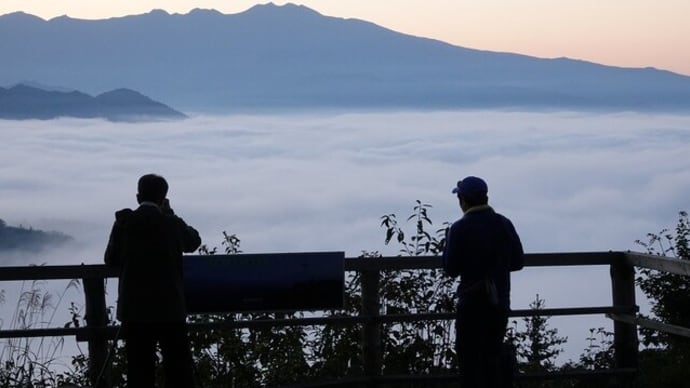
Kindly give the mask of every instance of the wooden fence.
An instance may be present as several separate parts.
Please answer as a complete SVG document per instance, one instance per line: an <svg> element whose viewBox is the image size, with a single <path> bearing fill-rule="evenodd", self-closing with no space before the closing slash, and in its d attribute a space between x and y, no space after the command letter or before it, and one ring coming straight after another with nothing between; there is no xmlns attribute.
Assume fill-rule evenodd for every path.
<svg viewBox="0 0 690 388"><path fill-rule="evenodd" d="M614 375L623 386L630 385L634 378L638 365L638 326L690 337L690 328L679 327L639 317L635 296L635 267L653 269L683 275L690 275L690 262L631 252L589 252L585 253L554 253L526 254L525 267L608 266L611 270L612 304L603 306L547 308L536 310L512 310L511 317L540 316L596 315L602 314L614 320L614 348L615 366L612 370L594 371L576 371L565 373L519 376L523 379L589 378L605 375ZM440 268L440 257L386 257L373 259L345 258L345 271L356 271L361 273L362 304L359 316L345 317L311 317L296 319L273 319L190 325L190 330L203 330L234 327L266 327L322 325L331 323L363 325L361 345L364 369L364 376L353 380L300 385L300 387L342 386L360 384L375 387L385 383L400 381L421 381L436 382L458 378L452 375L436 376L382 375L381 323L454 319L454 313L380 314L379 285L381 271ZM19 330L0 330L0 338L63 336L76 336L78 340L88 340L90 375L93 382L107 358L108 340L114 338L119 328L107 325L107 309L105 295L105 279L118 276L113 270L101 265L70 265L61 266L0 267L0 281L68 279L81 279L84 291L86 327L50 328Z"/></svg>

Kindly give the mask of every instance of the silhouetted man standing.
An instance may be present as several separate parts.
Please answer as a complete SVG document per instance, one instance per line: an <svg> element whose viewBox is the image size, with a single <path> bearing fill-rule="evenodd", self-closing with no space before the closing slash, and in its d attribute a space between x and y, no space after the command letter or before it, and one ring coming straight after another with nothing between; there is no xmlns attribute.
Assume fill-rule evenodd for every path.
<svg viewBox="0 0 690 388"><path fill-rule="evenodd" d="M488 204L488 186L481 178L470 176L460 180L452 191L458 197L463 216L451 226L447 236L446 245L442 260L446 274L453 277L460 275L456 321L456 349L460 366L461 388L487 388L502 387L505 382L499 377L502 342L505 334L510 306L510 272L523 268L523 249L519 238L510 220L494 211Z"/></svg>
<svg viewBox="0 0 690 388"><path fill-rule="evenodd" d="M115 213L115 220L105 254L105 264L120 268L117 316L123 326L128 369L128 386L135 388L155 387L156 344L160 344L167 387L193 388L193 366L186 328L186 312L182 272L182 252L192 252L198 248L201 242L198 232L173 213L167 199L168 183L160 175L148 174L139 178L137 198L139 206L136 210L124 209Z"/></svg>

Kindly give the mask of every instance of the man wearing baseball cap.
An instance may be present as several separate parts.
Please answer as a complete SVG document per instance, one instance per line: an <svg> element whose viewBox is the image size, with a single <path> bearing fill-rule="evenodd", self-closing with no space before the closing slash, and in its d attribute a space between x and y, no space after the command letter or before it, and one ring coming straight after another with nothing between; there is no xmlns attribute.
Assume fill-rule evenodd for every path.
<svg viewBox="0 0 690 388"><path fill-rule="evenodd" d="M523 248L516 230L509 219L495 212L488 204L488 186L482 178L469 176L457 182L451 193L457 195L463 216L450 227L442 260L445 273L452 277L460 276L460 283L457 292L458 299L456 314L456 350L460 366L462 388L490 388L507 386L509 377L502 378L501 351L510 309L510 272L523 268Z"/></svg>

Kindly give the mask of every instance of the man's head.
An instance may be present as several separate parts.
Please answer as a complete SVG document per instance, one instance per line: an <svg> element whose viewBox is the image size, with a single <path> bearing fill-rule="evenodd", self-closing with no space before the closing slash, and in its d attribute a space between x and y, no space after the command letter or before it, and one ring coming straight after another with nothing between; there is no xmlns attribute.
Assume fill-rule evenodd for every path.
<svg viewBox="0 0 690 388"><path fill-rule="evenodd" d="M457 186L453 188L452 192L458 196L462 210L465 211L470 208L476 206L488 204L488 187L485 181L479 177L469 176L457 182Z"/></svg>
<svg viewBox="0 0 690 388"><path fill-rule="evenodd" d="M137 199L139 203L146 202L152 202L160 205L166 197L168 189L168 185L166 181L162 176L154 174L148 174L141 177L138 182L138 188Z"/></svg>

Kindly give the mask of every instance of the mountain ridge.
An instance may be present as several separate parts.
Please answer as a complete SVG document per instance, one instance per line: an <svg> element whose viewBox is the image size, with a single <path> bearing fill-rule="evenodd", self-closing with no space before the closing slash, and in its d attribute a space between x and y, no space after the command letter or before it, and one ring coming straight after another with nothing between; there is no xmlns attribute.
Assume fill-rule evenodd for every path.
<svg viewBox="0 0 690 388"><path fill-rule="evenodd" d="M38 252L45 249L57 247L74 241L73 237L57 231L45 231L29 227L17 226L10 226L4 220L0 219L0 252L6 253L12 251ZM6 265L9 263L5 262L0 265Z"/></svg>
<svg viewBox="0 0 690 388"><path fill-rule="evenodd" d="M527 55L466 48L434 39L404 34L362 20L325 16L305 6L265 4L234 14L223 14L215 10L194 9L186 14L172 14L162 11L97 20L57 18L25 26L22 33L29 38L21 42L3 37L20 36L0 15L0 52L12 54L0 67L0 85L23 79L35 79L43 83L66 85L92 94L127 84L158 100L164 100L185 110L221 112L262 108L310 109L323 107L364 108L496 108L651 110L681 110L690 108L690 77L664 70L649 68L624 68L567 58L535 58ZM52 66L47 66L41 58L51 58Z"/></svg>
<svg viewBox="0 0 690 388"><path fill-rule="evenodd" d="M128 121L171 120L185 118L185 115L159 102L153 100L134 90L121 88L99 94L95 97L77 90L64 91L60 90L49 90L22 83L6 88L0 87L0 119L18 120L33 119L40 119L44 120L62 117L89 118L102 118L112 121Z"/></svg>

